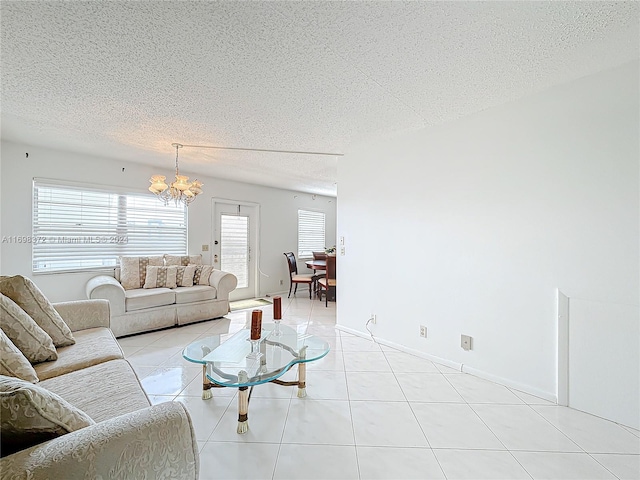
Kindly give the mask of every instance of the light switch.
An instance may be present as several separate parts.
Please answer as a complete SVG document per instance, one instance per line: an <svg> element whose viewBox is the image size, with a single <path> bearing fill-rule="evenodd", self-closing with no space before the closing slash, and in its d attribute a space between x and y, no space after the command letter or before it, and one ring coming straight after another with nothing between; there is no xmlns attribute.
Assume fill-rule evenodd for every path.
<svg viewBox="0 0 640 480"><path fill-rule="evenodd" d="M202 247L202 251L204 252L209 251L209 245L207 244L203 244Z"/></svg>

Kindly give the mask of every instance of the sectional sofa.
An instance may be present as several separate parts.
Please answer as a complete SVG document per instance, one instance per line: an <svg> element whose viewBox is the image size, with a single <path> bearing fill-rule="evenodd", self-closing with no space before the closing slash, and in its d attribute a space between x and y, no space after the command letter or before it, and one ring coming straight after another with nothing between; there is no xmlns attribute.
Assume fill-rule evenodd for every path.
<svg viewBox="0 0 640 480"><path fill-rule="evenodd" d="M2 479L27 479L32 480L86 478L140 479L145 478L197 479L199 466L198 449L190 416L182 403L170 402L152 406L132 367L126 359L109 327L110 323L109 303L104 300L88 300L51 304L55 311L44 311L48 317L62 319L65 330L60 346L37 344L36 348L45 349L45 356L56 359L30 364L23 355L25 363L22 370L11 359L13 355L22 355L14 346L23 341L33 343L33 332L23 328L12 340L6 340L25 313L2 295L2 308L0 398L2 410L2 455L0 469ZM13 292L2 291L15 298Z"/></svg>
<svg viewBox="0 0 640 480"><path fill-rule="evenodd" d="M166 255L146 257L121 257L119 267L115 269L114 275L100 275L90 279L86 286L86 294L88 299L104 299L109 301L111 309L111 329L116 337L128 335L215 318L222 317L229 312L229 294L237 287L237 279L233 274L216 269L208 265L202 265L202 256L177 256Z"/></svg>

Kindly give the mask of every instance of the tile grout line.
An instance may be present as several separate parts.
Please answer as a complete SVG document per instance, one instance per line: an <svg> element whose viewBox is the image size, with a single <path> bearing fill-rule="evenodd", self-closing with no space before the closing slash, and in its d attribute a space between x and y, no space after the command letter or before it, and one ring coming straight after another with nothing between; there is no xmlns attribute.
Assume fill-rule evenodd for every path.
<svg viewBox="0 0 640 480"><path fill-rule="evenodd" d="M558 453L572 453L585 454L589 456L593 460L616 478L619 479L619 477L613 472L592 455L591 453L586 451L583 447L573 440L569 435L564 432L545 417L539 412L530 405L528 405L533 411L561 433L582 450L582 452L555 452ZM564 406L555 405L556 408L561 408ZM549 407L554 407L553 405Z"/></svg>
<svg viewBox="0 0 640 480"><path fill-rule="evenodd" d="M395 380L397 383L413 416L415 421L420 429L435 460L445 480L448 478L442 466L440 461L435 453L433 448L423 427L418 419L416 414L401 385L397 378L396 373L387 356L387 354L381 347L381 350L390 368ZM373 335L372 338L373 341Z"/></svg>
<svg viewBox="0 0 640 480"><path fill-rule="evenodd" d="M346 368L344 364L344 350L340 350L340 354L342 358L342 363L343 367L342 373L344 377L345 384L347 393L347 399L349 407L349 411L351 424L351 428L354 442L354 446L356 461L356 465L358 473L358 478L362 480L362 474L360 468L360 461L358 451L358 446L356 437L355 426L353 415L352 400L349 391L349 385L347 379L347 375Z"/></svg>
<svg viewBox="0 0 640 480"><path fill-rule="evenodd" d="M533 476L517 458L513 453L498 436L490 427L461 393L457 389L447 376L447 375L442 374L445 379L462 399L463 399L465 403L471 410L476 416L494 436L511 456L515 461L532 480ZM464 372L461 374L466 375ZM520 398L516 396L518 399Z"/></svg>

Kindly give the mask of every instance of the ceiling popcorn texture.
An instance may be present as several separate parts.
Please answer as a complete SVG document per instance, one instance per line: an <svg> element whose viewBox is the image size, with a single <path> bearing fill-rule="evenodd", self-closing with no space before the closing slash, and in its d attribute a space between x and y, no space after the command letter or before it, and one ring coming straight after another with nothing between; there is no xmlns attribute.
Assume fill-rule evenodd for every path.
<svg viewBox="0 0 640 480"><path fill-rule="evenodd" d="M639 2L381 2L260 2L159 2L58 2L2 1L1 8L2 139L143 163L165 170L172 168L173 143L286 150L347 153L353 144L447 122L531 94L554 85L633 61L639 57ZM335 195L339 157L187 148L180 152L181 171L325 195Z"/></svg>

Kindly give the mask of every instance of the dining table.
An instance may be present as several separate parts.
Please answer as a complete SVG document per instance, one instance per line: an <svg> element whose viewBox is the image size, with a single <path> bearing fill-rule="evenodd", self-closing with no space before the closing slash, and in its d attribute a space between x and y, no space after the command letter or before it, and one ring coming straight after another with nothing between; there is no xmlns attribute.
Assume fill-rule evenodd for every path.
<svg viewBox="0 0 640 480"><path fill-rule="evenodd" d="M314 260L309 260L305 262L306 267L313 270L315 274L316 269L317 270L326 270L326 260L324 259L312 259Z"/></svg>

